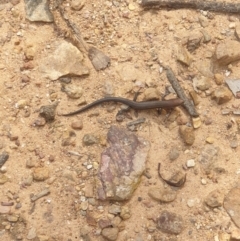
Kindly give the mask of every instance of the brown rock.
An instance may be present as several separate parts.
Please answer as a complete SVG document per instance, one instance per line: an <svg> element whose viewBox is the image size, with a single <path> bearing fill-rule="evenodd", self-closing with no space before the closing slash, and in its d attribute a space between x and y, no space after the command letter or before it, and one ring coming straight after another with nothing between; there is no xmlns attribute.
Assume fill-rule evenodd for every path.
<svg viewBox="0 0 240 241"><path fill-rule="evenodd" d="M194 86L198 87L196 88L202 91L204 91L210 88L211 87L211 83L210 79L204 76L203 77L199 79L195 79L193 80L194 82Z"/></svg>
<svg viewBox="0 0 240 241"><path fill-rule="evenodd" d="M224 200L224 207L231 218L232 220L239 229L240 227L240 204L239 206L240 200L240 188L238 187L231 189L227 195L226 196Z"/></svg>
<svg viewBox="0 0 240 241"><path fill-rule="evenodd" d="M224 86L221 86L217 88L212 94L212 98L213 100L214 98L218 105L223 104L231 100L232 97L232 93L231 92L228 88Z"/></svg>
<svg viewBox="0 0 240 241"><path fill-rule="evenodd" d="M39 168L35 168L33 172L33 179L36 181L42 181L46 180L49 176L49 169L46 167L37 167Z"/></svg>
<svg viewBox="0 0 240 241"><path fill-rule="evenodd" d="M144 95L144 99L145 101L158 100L159 98L159 93L157 89L155 88L149 88L145 90Z"/></svg>
<svg viewBox="0 0 240 241"><path fill-rule="evenodd" d="M149 196L155 200L163 202L171 202L175 200L177 195L176 191L170 188L166 188L162 185L159 186L161 187L153 187L149 188L148 193Z"/></svg>
<svg viewBox="0 0 240 241"><path fill-rule="evenodd" d="M190 66L190 65L192 62L192 58L190 54L183 46L179 46L178 49L177 56L177 60L182 63L188 66Z"/></svg>
<svg viewBox="0 0 240 241"><path fill-rule="evenodd" d="M211 192L210 192L207 197L206 196L205 202L209 207L213 208L222 206L223 202L224 196L222 192L219 191L221 190L215 190Z"/></svg>
<svg viewBox="0 0 240 241"><path fill-rule="evenodd" d="M85 0L72 0L71 3L71 8L78 11L82 9L85 4Z"/></svg>
<svg viewBox="0 0 240 241"><path fill-rule="evenodd" d="M231 63L240 59L240 44L238 41L232 40L226 40L226 41L219 44L218 45L215 52L217 62L221 65L227 65Z"/></svg>
<svg viewBox="0 0 240 241"><path fill-rule="evenodd" d="M102 236L108 240L110 241L114 241L117 240L118 235L119 231L119 229L117 228L106 228L102 230Z"/></svg>
<svg viewBox="0 0 240 241"><path fill-rule="evenodd" d="M195 136L193 127L184 126L180 126L179 129L180 134L183 140L187 145L191 145L193 144L195 140Z"/></svg>
<svg viewBox="0 0 240 241"><path fill-rule="evenodd" d="M71 126L73 129L80 130L83 128L83 122L80 120L76 121L75 121L71 123Z"/></svg>
<svg viewBox="0 0 240 241"><path fill-rule="evenodd" d="M120 217L124 220L129 219L131 217L131 213L129 207L127 206L123 206L121 210Z"/></svg>
<svg viewBox="0 0 240 241"><path fill-rule="evenodd" d="M163 232L171 234L175 234L177 235L181 233L184 227L184 224L183 219L181 216L174 213L169 212L165 210L161 212L160 216L157 220L157 228L158 228Z"/></svg>
<svg viewBox="0 0 240 241"><path fill-rule="evenodd" d="M217 73L214 75L215 81L215 83L218 85L222 85L224 81L224 79L223 75Z"/></svg>

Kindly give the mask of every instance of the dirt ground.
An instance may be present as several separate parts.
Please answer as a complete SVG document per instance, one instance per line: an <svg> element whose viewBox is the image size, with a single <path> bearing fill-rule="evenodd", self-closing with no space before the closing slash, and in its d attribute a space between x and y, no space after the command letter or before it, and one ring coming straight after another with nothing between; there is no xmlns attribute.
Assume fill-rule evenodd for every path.
<svg viewBox="0 0 240 241"><path fill-rule="evenodd" d="M239 15L214 13L188 9L174 10L143 10L138 2L129 0L123 1L86 1L83 8L78 11L72 9L71 1L63 1L63 8L66 14L79 28L84 39L111 57L111 65L104 70L96 71L85 53L84 62L90 70L90 74L83 77L72 77L72 84L83 87L83 96L79 99L70 99L61 89L61 84L59 80L52 81L43 77L38 68L44 59L53 53L59 41L67 41L56 29L53 23L38 23L28 21L25 17L24 2L21 0L18 4L6 3L0 4L0 44L0 97L1 101L0 114L0 154L5 151L9 153L9 158L0 171L9 180L0 186L0 202L15 202L8 214L1 214L0 231L0 240L52 240L64 241L83 240L107 240L102 237L99 226L90 225L86 218L86 212L80 202L85 201L84 188L87 184L93 185L101 154L105 147L106 134L111 125L126 125L130 120L126 119L120 123L116 121L116 113L121 105L112 103L101 105L79 115L68 117L57 115L54 121L41 126L33 125L39 116L39 107L52 103L52 97L59 101L57 113L65 113L78 109L81 103L89 103L103 97L110 91L113 95L133 99L134 91L143 85L142 93L137 100L143 100L145 91L149 88L157 88L160 98L164 95L166 86L170 85L163 70L158 62L171 67L187 93L193 90L193 77L201 78L202 74L197 70L199 66L213 74L210 80L211 85L208 90L197 93L200 102L196 107L202 123L200 127L194 130L195 140L191 147L185 144L179 133L181 122L191 124L191 118L187 112L180 108L181 118L168 123L166 111L160 114L155 110L138 111L138 118L133 110L129 112L133 120L143 117L147 120L137 128L136 134L148 140L151 144L147 162L147 169L150 177L143 175L140 183L130 200L118 205L130 207L131 217L123 221L117 240L121 241L162 240L220 240L219 233L229 234L237 228L223 207L213 208L206 208L204 201L211 191L218 189L225 195L238 183L240 166L238 141L239 137L238 116L233 114L223 115L225 109L239 108L240 101L234 97L224 105L219 105L211 97L211 93L218 87L213 76L217 73L226 78L237 79L240 75L240 62L216 68L208 64L217 45L225 40L236 39L234 32L239 20ZM161 172L166 176L171 176L171 171L177 168L187 173L187 179L184 187L178 190L177 197L172 203L161 203L150 198L148 194L149 188L161 184L157 170L158 163L162 164ZM177 61L178 49L187 37L196 35L204 29L211 37L211 41L203 43L190 54L193 60L189 67ZM182 216L184 223L184 230L178 235L164 233L157 229L154 221L163 209ZM218 149L218 167L223 169L223 173L206 174L197 160L208 140ZM116 202L102 202L93 198L86 209L96 221L103 217L113 218L108 212L108 207ZM31 181L32 174L37 167L45 167L49 172L49 178L44 181ZM121 79L121 66L134 67L137 72L136 80L130 81ZM25 53L30 42L34 47L33 68L27 69L23 67L26 63ZM83 145L84 134L93 134L99 136L103 141L98 144L87 146ZM49 187L50 193L32 203L30 197ZM61 145L65 134L69 130L74 133L71 145ZM169 152L172 148L178 149L180 154L176 160L169 161ZM82 120L83 126L81 130L71 129L71 123ZM195 166L190 168L186 167L186 162L191 159L195 159ZM202 26L199 21L202 16L207 25ZM19 103L27 103L22 109Z"/></svg>

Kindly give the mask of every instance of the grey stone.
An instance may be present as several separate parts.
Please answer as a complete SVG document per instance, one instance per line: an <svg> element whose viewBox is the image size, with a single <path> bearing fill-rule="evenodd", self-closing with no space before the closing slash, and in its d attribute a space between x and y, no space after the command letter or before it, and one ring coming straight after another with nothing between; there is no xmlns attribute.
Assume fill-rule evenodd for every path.
<svg viewBox="0 0 240 241"><path fill-rule="evenodd" d="M149 188L148 193L149 196L155 200L163 202L171 202L175 200L177 195L177 192L169 187L165 188L163 184L153 187Z"/></svg>
<svg viewBox="0 0 240 241"><path fill-rule="evenodd" d="M31 21L38 21L49 22L53 22L53 16L49 9L48 2L50 1L46 0L25 0L25 4L26 18Z"/></svg>
<svg viewBox="0 0 240 241"><path fill-rule="evenodd" d="M88 146L99 143L99 138L92 134L85 134L83 138L83 144L87 146Z"/></svg>
<svg viewBox="0 0 240 241"><path fill-rule="evenodd" d="M108 240L110 241L114 241L117 240L118 235L119 231L118 228L106 228L102 230L102 236Z"/></svg>

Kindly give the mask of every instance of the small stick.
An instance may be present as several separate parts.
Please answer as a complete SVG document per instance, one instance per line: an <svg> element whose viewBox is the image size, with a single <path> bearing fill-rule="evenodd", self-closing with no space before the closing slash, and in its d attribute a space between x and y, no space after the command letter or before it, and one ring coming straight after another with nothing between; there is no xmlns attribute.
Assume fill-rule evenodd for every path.
<svg viewBox="0 0 240 241"><path fill-rule="evenodd" d="M180 85L173 72L171 68L170 67L166 67L166 74L168 79L172 86L179 98L180 98L184 101L183 104L186 109L190 115L194 117L198 117L199 115L196 110L194 105L192 103L187 97L184 91Z"/></svg>
<svg viewBox="0 0 240 241"><path fill-rule="evenodd" d="M213 1L193 0L142 0L141 4L143 8L149 8L160 7L178 9L187 8L194 9L198 9L208 11L220 12L225 13L240 13L240 3L236 3L220 2Z"/></svg>
<svg viewBox="0 0 240 241"><path fill-rule="evenodd" d="M40 198L49 194L50 192L51 191L47 188L45 189L32 197L31 196L31 201L34 202Z"/></svg>

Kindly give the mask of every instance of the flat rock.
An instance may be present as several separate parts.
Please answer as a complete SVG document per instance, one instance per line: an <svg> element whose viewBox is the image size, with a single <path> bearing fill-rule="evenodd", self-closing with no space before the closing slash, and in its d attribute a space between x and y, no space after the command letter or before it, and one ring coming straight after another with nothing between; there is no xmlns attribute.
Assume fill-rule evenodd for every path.
<svg viewBox="0 0 240 241"><path fill-rule="evenodd" d="M227 195L226 196L224 200L224 207L231 218L232 220L239 229L240 227L240 187L236 187L232 189L231 189Z"/></svg>
<svg viewBox="0 0 240 241"><path fill-rule="evenodd" d="M97 194L99 199L104 200L108 199L111 200L128 200L131 196L140 181L140 177L145 169L146 159L149 148L149 143L145 140L138 137L134 134L121 127L112 126L107 134L107 138L110 145L106 150L102 153L100 162L98 176L99 180L97 184Z"/></svg>
<svg viewBox="0 0 240 241"><path fill-rule="evenodd" d="M61 77L67 75L71 75L80 76L89 74L89 70L83 63L83 56L81 52L74 46L71 44L64 41L61 41L58 45L57 49L55 50L53 54L49 55L47 58L43 59L39 69L43 74L43 75L51 80L56 80Z"/></svg>
<svg viewBox="0 0 240 241"><path fill-rule="evenodd" d="M157 220L157 228L159 228L162 232L172 234L178 235L179 234L183 231L184 226L184 222L182 217L181 216L171 212L168 212L167 210L163 210L165 211L162 211L158 219Z"/></svg>
<svg viewBox="0 0 240 241"><path fill-rule="evenodd" d="M149 188L148 193L149 196L155 200L167 203L167 202L171 202L175 200L177 195L177 192L169 187L165 188L163 184L160 185L156 187L153 187Z"/></svg>
<svg viewBox="0 0 240 241"><path fill-rule="evenodd" d="M226 40L226 41L219 44L218 45L215 51L215 53L216 59L218 64L223 65L227 65L231 63L240 59L240 42L233 40Z"/></svg>
<svg viewBox="0 0 240 241"><path fill-rule="evenodd" d="M184 48L186 47L180 46L178 48L177 56L177 60L182 63L188 66L190 66L191 62L192 64L192 59L191 54Z"/></svg>
<svg viewBox="0 0 240 241"><path fill-rule="evenodd" d="M50 2L47 0L25 0L25 4L26 18L31 21L38 21L49 22L53 22L53 16L49 9L48 3Z"/></svg>

